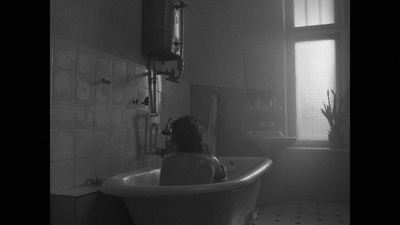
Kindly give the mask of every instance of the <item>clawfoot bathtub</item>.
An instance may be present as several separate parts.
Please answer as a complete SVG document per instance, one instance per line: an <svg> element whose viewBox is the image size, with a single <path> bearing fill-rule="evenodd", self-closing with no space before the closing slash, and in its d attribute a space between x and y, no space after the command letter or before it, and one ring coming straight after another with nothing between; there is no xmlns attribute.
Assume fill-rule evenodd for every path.
<svg viewBox="0 0 400 225"><path fill-rule="evenodd" d="M151 167L131 172L120 174L109 178L104 181L101 187L101 192L111 195L117 196L122 198L135 225L250 225L254 217L256 203L260 184L261 177L272 165L271 159L256 157L218 157L221 163L227 167L228 177L228 181L226 182L203 185L171 186L159 186L158 182L160 173L160 167Z"/></svg>

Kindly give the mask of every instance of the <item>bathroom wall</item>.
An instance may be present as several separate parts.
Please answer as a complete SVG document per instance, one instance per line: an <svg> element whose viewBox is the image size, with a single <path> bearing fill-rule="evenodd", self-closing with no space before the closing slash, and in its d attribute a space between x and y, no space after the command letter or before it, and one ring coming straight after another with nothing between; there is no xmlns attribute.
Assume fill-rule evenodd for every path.
<svg viewBox="0 0 400 225"><path fill-rule="evenodd" d="M249 81L263 81L262 76L275 77L282 85L284 70L284 37L282 0L259 1L255 0L243 1L236 0L228 1L218 1L206 0L191 2L190 9L187 14L191 24L186 33L186 44L185 55L187 71L191 75L187 78L191 85L190 112L207 124L211 100L211 90L218 90L219 97L217 127L218 153L222 154L239 155L243 153L241 138L250 106L253 100L246 89L262 90L265 99L261 99L261 104L269 104L268 93L255 82L245 82ZM276 96L278 105L283 106L283 88L281 84L280 87L269 87L273 89L277 88ZM261 73L254 73L256 68L262 68Z"/></svg>
<svg viewBox="0 0 400 225"><path fill-rule="evenodd" d="M350 204L350 151L346 149L337 150L314 148L297 148L294 147L286 149L285 154L285 179L287 195L287 198L293 201L326 202L345 204Z"/></svg>
<svg viewBox="0 0 400 225"><path fill-rule="evenodd" d="M51 0L50 21L50 136L50 193L58 193L85 185L87 180L96 177L104 178L129 169L137 169L153 163L161 163L160 156L145 156L139 154L143 147L145 124L145 115L149 108L141 103L148 94L146 71L146 59L141 53L141 1L105 1ZM168 118L181 116L189 113L189 85L183 74L179 84L165 81L165 77L158 77L157 86L157 106L160 116L150 120L149 125L155 121L163 129ZM158 132L158 146L162 148L165 136ZM112 82L109 85L101 82L102 77ZM138 105L132 104L135 99L139 101ZM165 70L160 63L157 68Z"/></svg>
<svg viewBox="0 0 400 225"><path fill-rule="evenodd" d="M253 156L271 158L274 164L271 169L262 179L257 205L274 205L292 201L331 202L349 204L350 198L350 149L335 150L324 148L306 148L292 147L285 149L260 149L253 143L245 141L245 124L248 111L251 103L245 95L246 91L242 89L214 87L190 84L190 112L203 121L208 121L211 102L211 97L214 93L218 96L217 135L217 156Z"/></svg>
<svg viewBox="0 0 400 225"><path fill-rule="evenodd" d="M349 161L350 157L349 150L338 151L321 148L295 148L288 150L260 150L253 144L244 141L244 130L249 110L254 100L246 89L260 89L257 83L250 84L245 81L250 77L254 81L264 82L261 76L275 77L282 82L284 73L284 17L282 0L259 1L255 0L245 1L216 1L206 0L193 2L189 15L192 23L196 29L191 29L186 35L188 41L186 51L187 65L191 75L188 79L190 84L190 112L195 115L207 124L208 120L212 94L218 94L217 141L217 155L224 156L261 156L271 158L274 162L273 168L263 179L258 204L277 204L287 201L293 200L337 202L349 203L349 178L350 170ZM283 93L279 85L268 87L277 90L278 106L283 106ZM350 127L348 122L346 128L345 147L349 148L350 144L349 132ZM250 74L249 65L253 68L263 68ZM266 92L261 92L268 100ZM348 76L343 80L348 83ZM267 104L261 100L261 104Z"/></svg>
<svg viewBox="0 0 400 225"><path fill-rule="evenodd" d="M147 62L141 53L141 22L142 0L121 1L117 0L87 0L83 1L77 0L50 0L50 32L91 47L112 55L143 65Z"/></svg>
<svg viewBox="0 0 400 225"><path fill-rule="evenodd" d="M185 36L186 40L185 56L187 69L186 70L190 75L188 82L192 84L242 89L246 88L244 73L244 58L246 54L250 59L259 57L267 60L261 62L257 59L251 66L255 68L269 68L257 77L261 80L261 75L274 76L283 74L283 33L282 0L270 0L266 1L252 0L243 1L239 0L222 0L218 1L210 0L190 1L190 10L185 14L190 21L190 25L186 31ZM251 86L248 88L256 88Z"/></svg>

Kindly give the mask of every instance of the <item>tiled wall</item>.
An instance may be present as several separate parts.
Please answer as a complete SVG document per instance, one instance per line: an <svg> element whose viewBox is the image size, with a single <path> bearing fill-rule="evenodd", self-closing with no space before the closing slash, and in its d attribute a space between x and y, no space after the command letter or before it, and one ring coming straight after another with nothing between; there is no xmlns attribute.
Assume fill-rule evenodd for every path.
<svg viewBox="0 0 400 225"><path fill-rule="evenodd" d="M50 189L53 193L78 187L84 185L88 179L96 177L104 178L128 170L140 168L153 163L161 163L160 156L144 156L139 153L143 146L146 114L149 107L141 103L148 94L147 79L145 66L125 60L54 34L50 34L50 159ZM158 77L157 86L157 108L160 116L149 119L148 126L153 122L159 123L158 147L163 147L164 136L160 132L169 117L178 117L189 113L189 84L181 79L179 84L166 81L164 77ZM103 83L102 78L112 82L109 84ZM135 99L140 100L138 105L132 104Z"/></svg>

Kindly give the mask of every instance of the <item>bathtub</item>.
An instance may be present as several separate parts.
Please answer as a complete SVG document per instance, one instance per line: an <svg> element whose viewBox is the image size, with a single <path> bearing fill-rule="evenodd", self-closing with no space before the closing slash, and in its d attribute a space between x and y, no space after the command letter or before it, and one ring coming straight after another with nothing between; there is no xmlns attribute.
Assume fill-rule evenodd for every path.
<svg viewBox="0 0 400 225"><path fill-rule="evenodd" d="M159 186L160 167L150 167L143 169L117 175L106 179L101 186L101 192L105 194L116 196L122 198L135 225L248 225L252 224L255 214L255 208L260 184L261 176L271 167L272 163L271 159L256 157L218 157L221 163L227 167L228 178L227 182L199 185L175 186Z"/></svg>

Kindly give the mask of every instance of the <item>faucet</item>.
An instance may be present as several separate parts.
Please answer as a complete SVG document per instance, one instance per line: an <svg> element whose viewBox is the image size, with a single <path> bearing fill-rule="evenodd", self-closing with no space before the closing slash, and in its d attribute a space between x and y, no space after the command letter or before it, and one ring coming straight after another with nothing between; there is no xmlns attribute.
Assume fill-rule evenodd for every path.
<svg viewBox="0 0 400 225"><path fill-rule="evenodd" d="M155 148L155 150L154 154L156 155L160 155L163 159L165 155L172 154L174 151L171 135L172 133L172 125L175 119L171 118L169 118L165 127L161 132L164 135L166 135L165 144L165 148Z"/></svg>
<svg viewBox="0 0 400 225"><path fill-rule="evenodd" d="M165 148L156 148L154 154L156 155L160 155L161 158L164 158L164 156L170 154L174 153L174 150L172 140L168 135L165 142Z"/></svg>
<svg viewBox="0 0 400 225"><path fill-rule="evenodd" d="M166 157L165 156L165 155L172 154L174 151L171 135L172 133L172 125L174 121L174 119L173 118L169 118L167 122L166 127L160 132L164 135L166 135L165 146L165 148L157 148L157 137L158 129L158 125L159 124L153 123L150 129L150 133L152 133L153 126L154 128L155 126L155 138L153 146L150 146L150 149L144 152L147 155L158 155L162 158ZM150 138L150 144L152 141L150 136Z"/></svg>
<svg viewBox="0 0 400 225"><path fill-rule="evenodd" d="M169 73L167 69L165 72L161 71L157 71L157 75L165 75L169 77L165 80L171 81L177 83L181 83L177 80L180 78L181 72L182 69L179 70L179 75L177 76L175 76L175 72L174 67ZM182 66L183 68L183 65Z"/></svg>
<svg viewBox="0 0 400 225"><path fill-rule="evenodd" d="M167 122L166 127L160 132L164 135L171 135L172 133L172 125L175 119L171 118L169 118Z"/></svg>
<svg viewBox="0 0 400 225"><path fill-rule="evenodd" d="M90 185L101 185L103 183L104 179L97 177L95 178L94 178L87 180L87 184Z"/></svg>

